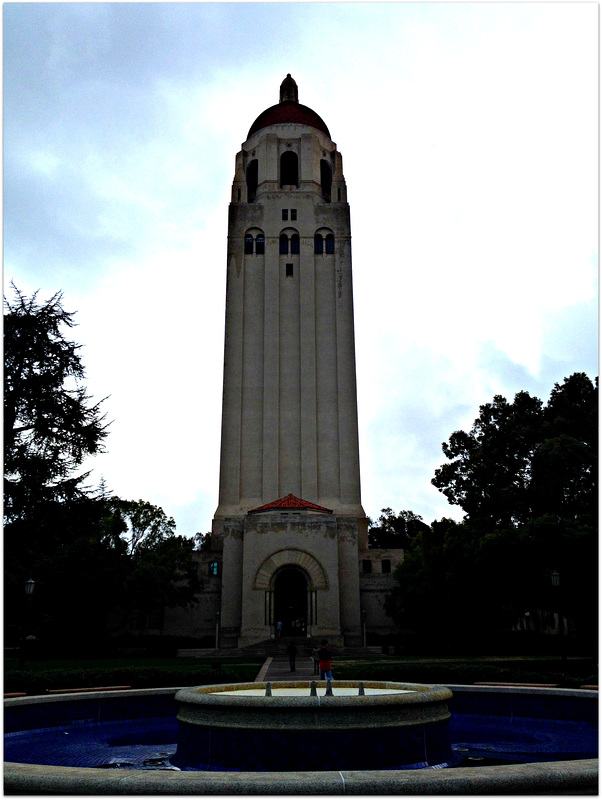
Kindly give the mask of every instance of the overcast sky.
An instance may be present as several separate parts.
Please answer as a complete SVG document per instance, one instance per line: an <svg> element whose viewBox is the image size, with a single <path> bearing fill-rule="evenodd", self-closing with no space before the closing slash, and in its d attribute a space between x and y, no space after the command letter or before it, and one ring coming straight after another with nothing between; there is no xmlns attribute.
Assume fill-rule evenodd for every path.
<svg viewBox="0 0 602 800"><path fill-rule="evenodd" d="M383 507L412 510L429 522L443 516L462 517L429 482L444 459L441 446L455 429L469 429L481 404L525 389L546 401L554 383L579 370L597 376L598 3L479 3L76 3L4 4L4 194L5 294L11 279L27 294L38 289L42 300L62 289L65 308L77 312L73 338L82 344L88 389L97 399L110 394L104 408L112 422L107 454L92 459L93 483L104 477L110 490L124 499L144 499L162 507L184 536L209 530L218 495L228 203L237 152L256 116L279 99L279 85L289 71L298 83L300 101L323 117L342 155L351 206L362 493L365 512L374 519Z"/></svg>

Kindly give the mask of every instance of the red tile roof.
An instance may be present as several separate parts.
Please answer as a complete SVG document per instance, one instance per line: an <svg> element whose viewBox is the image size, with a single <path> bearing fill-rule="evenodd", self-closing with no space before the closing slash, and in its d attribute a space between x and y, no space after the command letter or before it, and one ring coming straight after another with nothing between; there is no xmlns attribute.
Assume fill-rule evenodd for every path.
<svg viewBox="0 0 602 800"><path fill-rule="evenodd" d="M287 496L271 502L260 507L251 510L247 513L254 513L272 510L289 509L297 509L317 511L324 513L332 513L332 510L304 500L296 497L292 494L288 494Z"/></svg>
<svg viewBox="0 0 602 800"><path fill-rule="evenodd" d="M259 115L251 127L246 138L250 138L252 134L261 129L275 124L288 123L307 125L317 129L325 133L330 139L330 133L325 123L319 115L307 106L298 103L290 100L286 100L267 109Z"/></svg>

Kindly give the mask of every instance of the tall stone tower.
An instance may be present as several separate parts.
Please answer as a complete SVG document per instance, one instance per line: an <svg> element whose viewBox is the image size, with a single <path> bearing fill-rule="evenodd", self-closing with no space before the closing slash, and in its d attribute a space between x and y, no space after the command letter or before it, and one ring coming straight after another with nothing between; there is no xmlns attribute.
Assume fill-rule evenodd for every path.
<svg viewBox="0 0 602 800"><path fill-rule="evenodd" d="M289 74L280 86L280 102L257 116L237 157L229 212L224 377L219 502L212 527L212 549L222 550L221 634L222 646L241 646L274 636L279 621L286 635L307 636L327 635L333 641L356 642L361 635L358 550L366 548L366 518L361 506L352 284L350 217L342 159L324 121L313 110L299 103L297 85Z"/></svg>

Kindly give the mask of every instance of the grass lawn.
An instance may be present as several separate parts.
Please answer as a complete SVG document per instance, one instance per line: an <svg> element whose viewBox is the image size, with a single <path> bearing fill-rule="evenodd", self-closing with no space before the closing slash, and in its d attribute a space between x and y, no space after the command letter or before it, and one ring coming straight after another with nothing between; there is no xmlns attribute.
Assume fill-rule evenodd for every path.
<svg viewBox="0 0 602 800"><path fill-rule="evenodd" d="M217 656L209 658L170 658L148 657L93 659L27 659L22 670L18 669L18 659L5 660L4 692L25 692L29 694L43 694L50 689L58 689L121 685L144 688L253 681L264 662L263 658ZM465 657L373 656L350 658L337 658L335 653L333 664L335 680L385 680L414 683L469 684L486 681L497 682L549 683L568 688L579 688L583 685L598 685L597 659L573 657L563 661L559 656L497 657Z"/></svg>
<svg viewBox="0 0 602 800"><path fill-rule="evenodd" d="M4 693L23 692L30 694L43 694L50 690L107 686L130 686L134 688L151 688L231 682L253 682L264 660L236 657L215 659L201 658L140 658L78 659L26 659L23 670L18 668L19 660L11 659L6 661L4 675Z"/></svg>
<svg viewBox="0 0 602 800"><path fill-rule="evenodd" d="M486 681L499 682L549 683L568 688L579 688L582 684L598 684L598 673L596 659L572 657L564 661L558 656L520 657L448 657L437 658L413 656L404 658L394 657L383 659L333 659L333 671L340 680L350 679L387 680L404 682L466 684Z"/></svg>
<svg viewBox="0 0 602 800"><path fill-rule="evenodd" d="M176 668L183 671L196 671L199 667L208 668L215 664L216 660L220 662L222 666L235 665L257 666L258 671L265 659L251 659L247 657L225 657L216 659L200 658L151 658L141 657L137 658L55 659L27 659L25 667L28 671L35 672L50 670L85 670L100 669L115 670L129 669L136 670L142 667L147 668ZM5 660L5 671L11 671L17 668L18 658L10 658Z"/></svg>

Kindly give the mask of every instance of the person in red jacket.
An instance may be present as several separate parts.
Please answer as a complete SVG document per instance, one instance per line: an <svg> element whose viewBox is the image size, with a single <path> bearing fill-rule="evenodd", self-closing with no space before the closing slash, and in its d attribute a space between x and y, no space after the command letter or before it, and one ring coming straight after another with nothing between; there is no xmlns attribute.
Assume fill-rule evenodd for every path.
<svg viewBox="0 0 602 800"><path fill-rule="evenodd" d="M324 639L321 644L321 647L319 651L319 657L320 679L332 680L331 663L331 653L329 649L329 645L328 640Z"/></svg>

